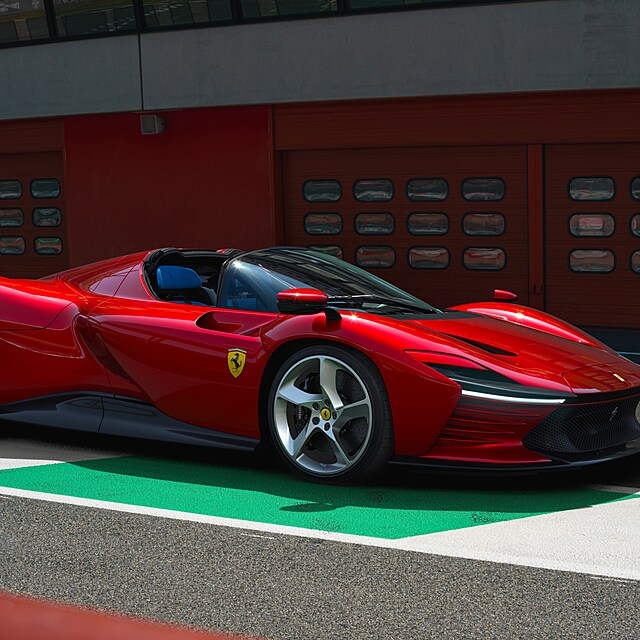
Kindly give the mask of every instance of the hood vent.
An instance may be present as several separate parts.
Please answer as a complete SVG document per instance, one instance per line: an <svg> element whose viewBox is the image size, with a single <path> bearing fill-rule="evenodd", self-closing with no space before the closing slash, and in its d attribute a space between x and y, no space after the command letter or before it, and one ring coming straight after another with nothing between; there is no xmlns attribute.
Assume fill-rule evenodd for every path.
<svg viewBox="0 0 640 640"><path fill-rule="evenodd" d="M517 357L518 354L501 349L497 347L459 336L450 334L444 334L444 335L469 344L477 348L485 351L492 354L497 355L512 357Z"/></svg>

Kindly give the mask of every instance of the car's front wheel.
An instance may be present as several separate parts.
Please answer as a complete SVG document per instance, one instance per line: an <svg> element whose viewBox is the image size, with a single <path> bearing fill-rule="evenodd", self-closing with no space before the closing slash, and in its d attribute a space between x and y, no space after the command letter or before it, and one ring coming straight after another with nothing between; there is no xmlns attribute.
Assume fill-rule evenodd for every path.
<svg viewBox="0 0 640 640"><path fill-rule="evenodd" d="M376 475L388 461L393 451L393 428L388 398L382 378L374 364L361 354L346 348L330 345L306 347L288 358L277 371L271 386L268 403L270 432L277 449L287 465L304 478L318 482L331 483L342 483L366 480Z"/></svg>

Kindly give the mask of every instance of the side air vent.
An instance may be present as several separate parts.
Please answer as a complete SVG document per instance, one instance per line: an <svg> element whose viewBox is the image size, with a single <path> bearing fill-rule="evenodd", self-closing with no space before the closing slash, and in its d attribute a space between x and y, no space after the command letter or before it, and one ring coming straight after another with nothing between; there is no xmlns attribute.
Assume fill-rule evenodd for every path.
<svg viewBox="0 0 640 640"><path fill-rule="evenodd" d="M443 334L460 341L470 344L475 347L495 355L499 355L511 357L515 357L518 355L516 353L510 352L491 345L486 344L481 342L458 336L449 334Z"/></svg>

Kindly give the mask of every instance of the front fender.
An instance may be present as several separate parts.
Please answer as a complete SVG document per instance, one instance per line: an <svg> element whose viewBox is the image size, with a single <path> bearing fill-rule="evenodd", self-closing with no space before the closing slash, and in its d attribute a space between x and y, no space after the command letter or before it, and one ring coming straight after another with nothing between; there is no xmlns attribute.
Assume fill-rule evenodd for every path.
<svg viewBox="0 0 640 640"><path fill-rule="evenodd" d="M486 302L465 304L449 308L451 310L469 312L502 320L536 330L581 344L587 345L613 354L618 355L615 351L590 335L567 322L545 312L525 306L510 303Z"/></svg>
<svg viewBox="0 0 640 640"><path fill-rule="evenodd" d="M278 349L289 343L302 340L337 344L361 352L374 363L384 380L391 407L394 429L395 455L416 456L425 454L446 424L460 397L460 386L424 365L404 352L413 347L411 336L379 321L369 319L362 315L343 315L341 321L328 320L322 313L310 316L285 316L264 329L261 336L266 350L271 355Z"/></svg>

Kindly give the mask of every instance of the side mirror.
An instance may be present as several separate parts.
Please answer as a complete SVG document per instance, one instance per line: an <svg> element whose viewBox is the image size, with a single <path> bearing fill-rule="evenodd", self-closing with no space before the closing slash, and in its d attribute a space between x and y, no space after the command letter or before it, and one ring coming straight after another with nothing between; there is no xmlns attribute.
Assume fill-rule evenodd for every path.
<svg viewBox="0 0 640 640"><path fill-rule="evenodd" d="M509 291L505 290L495 289L493 297L494 301L502 301L513 302L517 300L517 295Z"/></svg>
<svg viewBox="0 0 640 640"><path fill-rule="evenodd" d="M327 307L328 298L327 294L317 289L303 288L295 288L279 292L276 296L278 309L281 313L297 315L298 314L312 314L324 311Z"/></svg>

